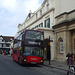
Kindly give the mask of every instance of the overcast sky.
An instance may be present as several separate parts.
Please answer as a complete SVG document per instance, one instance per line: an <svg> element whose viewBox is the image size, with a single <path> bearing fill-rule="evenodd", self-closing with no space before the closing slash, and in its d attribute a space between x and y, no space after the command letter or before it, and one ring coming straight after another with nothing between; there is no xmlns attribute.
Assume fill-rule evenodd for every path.
<svg viewBox="0 0 75 75"><path fill-rule="evenodd" d="M0 0L0 35L7 36L13 36L17 33L18 29L17 27L19 23L23 23L27 16L30 10L33 12L35 11L40 7L44 0Z"/></svg>

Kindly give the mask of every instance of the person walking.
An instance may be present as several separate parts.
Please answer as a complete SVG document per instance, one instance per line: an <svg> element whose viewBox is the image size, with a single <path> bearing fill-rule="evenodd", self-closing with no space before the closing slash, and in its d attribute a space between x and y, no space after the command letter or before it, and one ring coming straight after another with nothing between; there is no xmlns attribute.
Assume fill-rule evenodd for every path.
<svg viewBox="0 0 75 75"><path fill-rule="evenodd" d="M71 74L75 75L74 70L75 72L74 61L74 57L73 56L75 55L71 54L69 58L69 70L67 71L67 75L69 75L69 73L73 73Z"/></svg>
<svg viewBox="0 0 75 75"><path fill-rule="evenodd" d="M67 64L68 66L69 64L69 62L70 54L69 52L66 56Z"/></svg>
<svg viewBox="0 0 75 75"><path fill-rule="evenodd" d="M71 54L71 56L69 58L69 66L74 66L74 61L73 54Z"/></svg>

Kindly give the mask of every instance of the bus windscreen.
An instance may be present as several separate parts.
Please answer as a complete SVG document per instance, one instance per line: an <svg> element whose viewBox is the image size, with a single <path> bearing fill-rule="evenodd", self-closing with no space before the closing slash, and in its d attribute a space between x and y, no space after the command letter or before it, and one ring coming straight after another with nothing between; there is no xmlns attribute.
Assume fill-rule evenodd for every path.
<svg viewBox="0 0 75 75"><path fill-rule="evenodd" d="M38 56L43 57L43 48L37 47L29 47L25 46L24 49L23 55L30 56Z"/></svg>

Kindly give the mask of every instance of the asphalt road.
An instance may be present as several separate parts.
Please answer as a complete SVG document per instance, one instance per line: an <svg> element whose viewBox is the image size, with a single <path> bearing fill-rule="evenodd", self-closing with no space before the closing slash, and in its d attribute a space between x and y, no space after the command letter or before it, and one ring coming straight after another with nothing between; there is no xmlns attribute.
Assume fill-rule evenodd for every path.
<svg viewBox="0 0 75 75"><path fill-rule="evenodd" d="M26 65L22 66L15 62L14 62L10 56L2 55L0 55L0 75L66 75L66 71L57 69L56 68L46 67L48 66L34 65Z"/></svg>

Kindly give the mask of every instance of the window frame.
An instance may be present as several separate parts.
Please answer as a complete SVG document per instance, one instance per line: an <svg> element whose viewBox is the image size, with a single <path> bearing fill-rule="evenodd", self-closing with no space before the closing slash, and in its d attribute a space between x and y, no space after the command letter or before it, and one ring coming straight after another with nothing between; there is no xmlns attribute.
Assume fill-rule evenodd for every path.
<svg viewBox="0 0 75 75"><path fill-rule="evenodd" d="M48 18L44 21L45 23L44 27L46 28L50 28L50 18ZM48 22L48 23L47 24L47 22Z"/></svg>
<svg viewBox="0 0 75 75"><path fill-rule="evenodd" d="M59 53L64 53L64 48L63 45L64 47L63 43L63 39L61 38L60 37L58 41L59 43Z"/></svg>

